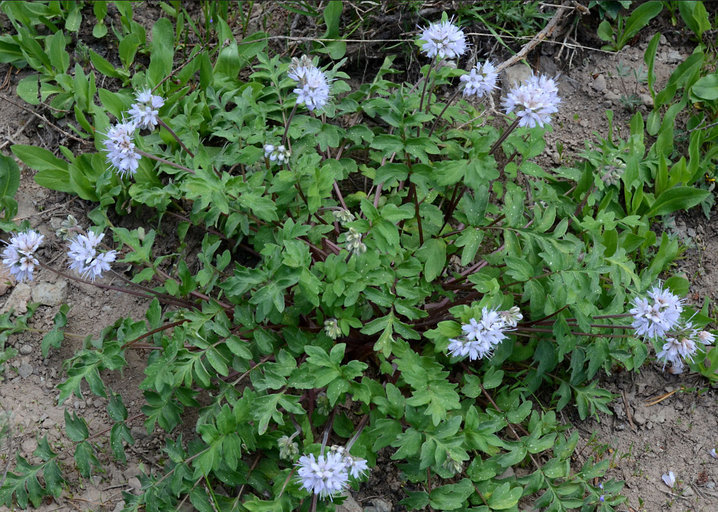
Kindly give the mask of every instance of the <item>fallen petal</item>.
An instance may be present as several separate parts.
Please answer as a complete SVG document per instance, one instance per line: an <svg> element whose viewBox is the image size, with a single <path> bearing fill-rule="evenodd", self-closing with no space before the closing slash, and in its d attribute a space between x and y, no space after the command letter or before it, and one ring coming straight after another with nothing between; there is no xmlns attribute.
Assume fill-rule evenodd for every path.
<svg viewBox="0 0 718 512"><path fill-rule="evenodd" d="M675 477L674 472L670 471L666 474L662 474L662 478L663 481L667 486L672 488L675 484Z"/></svg>

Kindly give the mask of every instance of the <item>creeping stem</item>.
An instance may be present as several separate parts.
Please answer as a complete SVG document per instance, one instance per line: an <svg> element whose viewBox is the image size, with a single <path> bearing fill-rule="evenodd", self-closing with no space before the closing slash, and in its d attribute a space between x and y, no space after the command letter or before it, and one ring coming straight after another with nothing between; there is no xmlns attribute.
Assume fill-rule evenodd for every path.
<svg viewBox="0 0 718 512"><path fill-rule="evenodd" d="M175 139L190 157L194 158L193 152L189 150L179 137L162 119L158 118L159 125L166 129Z"/></svg>
<svg viewBox="0 0 718 512"><path fill-rule="evenodd" d="M430 75L433 68L437 61L437 57L435 56L430 65L425 78L420 99L420 103L418 111L422 111L425 96Z"/></svg>
<svg viewBox="0 0 718 512"><path fill-rule="evenodd" d="M462 183L457 183L456 185L445 216L445 226L453 214L467 187ZM492 146L489 151L489 155L494 154L506 139L518 126L520 118L516 118L512 123L501 135L497 141ZM457 194L457 191L460 187L461 191Z"/></svg>
<svg viewBox="0 0 718 512"><path fill-rule="evenodd" d="M450 105L454 102L456 98L459 94L461 90L458 88L450 98L449 98L444 107L434 121L431 127L429 132L428 137L431 137L439 121Z"/></svg>
<svg viewBox="0 0 718 512"><path fill-rule="evenodd" d="M194 305L180 299L162 293L154 292L151 294L127 288L119 287L91 281L83 279L61 271L50 266L41 261L38 262L40 266L64 278L91 285L103 289L116 291L139 297L151 299L155 297L166 303L171 303L178 306L185 307L194 307Z"/></svg>
<svg viewBox="0 0 718 512"><path fill-rule="evenodd" d="M285 129L282 138L282 143L286 148L287 142L288 131L289 129L292 121L297 109L297 104L295 103L288 119L287 118Z"/></svg>
<svg viewBox="0 0 718 512"><path fill-rule="evenodd" d="M145 157L159 162L181 170L188 172L192 174L196 174L194 170L176 163L170 161L160 157L158 157L142 150L136 149L136 152Z"/></svg>

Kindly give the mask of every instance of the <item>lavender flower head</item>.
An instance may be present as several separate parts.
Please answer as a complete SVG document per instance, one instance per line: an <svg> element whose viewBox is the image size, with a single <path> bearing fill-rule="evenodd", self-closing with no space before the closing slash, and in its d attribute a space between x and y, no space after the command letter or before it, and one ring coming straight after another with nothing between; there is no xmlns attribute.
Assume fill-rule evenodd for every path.
<svg viewBox="0 0 718 512"><path fill-rule="evenodd" d="M471 69L469 73L460 77L460 81L464 83L463 95L467 97L472 96L479 98L486 95L490 95L492 91L496 88L496 83L498 75L495 67L491 62L487 61L482 64L477 64Z"/></svg>
<svg viewBox="0 0 718 512"><path fill-rule="evenodd" d="M441 59L452 59L457 58L464 54L467 48L465 35L462 30L448 19L444 18L439 22L432 23L422 31L420 41L423 51L427 57L432 58L437 57Z"/></svg>
<svg viewBox="0 0 718 512"><path fill-rule="evenodd" d="M12 236L9 243L2 253L3 258L2 262L8 269L18 282L32 281L34 268L39 263L35 256L35 253L43 242L45 236L33 230L29 230L24 232L18 233Z"/></svg>
<svg viewBox="0 0 718 512"><path fill-rule="evenodd" d="M317 110L323 108L327 103L329 99L329 83L325 74L318 68L317 68L307 56L302 56L301 59L293 58L288 71L288 76L297 82L298 87L293 90L297 97L297 104L304 104L311 111Z"/></svg>
<svg viewBox="0 0 718 512"><path fill-rule="evenodd" d="M357 479L365 476L368 469L367 461L363 458L352 456L344 446L332 445L329 452L341 455L343 461L351 477Z"/></svg>
<svg viewBox="0 0 718 512"><path fill-rule="evenodd" d="M132 176L136 173L141 156L136 150L133 140L136 127L132 121L118 123L108 130L107 137L103 143L107 154L107 160L117 171L121 178L127 175Z"/></svg>
<svg viewBox="0 0 718 512"><path fill-rule="evenodd" d="M88 278L92 281L101 276L103 272L110 270L111 264L116 258L116 251L112 250L101 253L97 251L97 247L104 236L104 234L97 235L90 231L87 235L77 235L70 243L68 253L67 253L70 260L69 267L81 274L83 278Z"/></svg>
<svg viewBox="0 0 718 512"><path fill-rule="evenodd" d="M346 489L349 475L347 467L341 454L331 452L324 455L320 455L316 458L313 454L305 455L299 458L297 472L301 487L314 494L318 494L322 498L330 498Z"/></svg>
<svg viewBox="0 0 718 512"><path fill-rule="evenodd" d="M651 301L645 298L635 298L632 303L634 307L629 311L633 316L632 326L636 331L636 336L641 336L649 338L659 338L663 337L678 324L683 309L682 300L668 290L655 286L647 293Z"/></svg>
<svg viewBox="0 0 718 512"><path fill-rule="evenodd" d="M158 95L153 95L150 89L145 89L136 94L136 102L132 104L128 112L131 120L138 128L153 130L159 123L159 115L158 111L164 104L164 99Z"/></svg>
<svg viewBox="0 0 718 512"><path fill-rule="evenodd" d="M495 347L507 338L506 332L516 327L522 316L518 309L514 307L505 311L498 311L484 307L480 319L471 318L468 324L461 325L464 337L449 340L448 353L456 357L464 357L468 355L470 360L480 359L491 355Z"/></svg>
<svg viewBox="0 0 718 512"><path fill-rule="evenodd" d="M692 362L694 356L699 348L700 344L706 345L711 344L715 341L715 336L707 331L697 331L690 322L684 326L680 326L673 336L666 338L661 351L657 353L658 359L663 362L664 370L667 363L671 362L671 373L676 374L682 373L686 361Z"/></svg>
<svg viewBox="0 0 718 512"><path fill-rule="evenodd" d="M551 114L557 113L560 100L555 80L542 75L538 77L534 75L521 84L513 88L502 101L507 114L514 112L519 119L519 126L532 128L536 126L542 127L551 123Z"/></svg>
<svg viewBox="0 0 718 512"><path fill-rule="evenodd" d="M346 490L349 477L356 479L363 478L368 470L367 461L363 458L352 456L344 446L332 445L326 455L320 455L316 457L312 454L302 456L299 460L297 474L302 487L313 494L317 494L322 498L333 498L333 496Z"/></svg>

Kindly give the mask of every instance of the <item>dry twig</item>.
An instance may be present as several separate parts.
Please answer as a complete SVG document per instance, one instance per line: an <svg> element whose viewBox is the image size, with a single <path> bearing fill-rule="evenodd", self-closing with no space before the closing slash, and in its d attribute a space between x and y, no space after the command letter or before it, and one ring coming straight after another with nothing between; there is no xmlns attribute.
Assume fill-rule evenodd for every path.
<svg viewBox="0 0 718 512"><path fill-rule="evenodd" d="M537 34L513 56L497 66L497 73L524 59L528 53L547 37L552 34L557 27L559 23L567 12L573 9L566 6L562 6L557 9L554 15L544 28Z"/></svg>
<svg viewBox="0 0 718 512"><path fill-rule="evenodd" d="M68 138L84 144L88 143L89 141L78 137L66 131L49 121L46 117L23 105L15 102L4 95L0 95L0 99L2 99L7 102L31 114L41 120L46 124L57 131L61 133Z"/></svg>

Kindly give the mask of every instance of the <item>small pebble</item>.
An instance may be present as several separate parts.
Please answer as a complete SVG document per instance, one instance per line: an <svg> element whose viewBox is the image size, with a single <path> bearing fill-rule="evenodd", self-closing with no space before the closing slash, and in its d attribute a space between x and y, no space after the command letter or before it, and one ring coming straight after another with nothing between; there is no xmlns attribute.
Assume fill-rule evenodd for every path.
<svg viewBox="0 0 718 512"><path fill-rule="evenodd" d="M139 440L147 439L150 436L147 434L147 430L143 427L138 427L136 426L131 428L131 434L134 439Z"/></svg>
<svg viewBox="0 0 718 512"><path fill-rule="evenodd" d="M18 352L22 355L28 355L32 353L33 351L33 347L29 344L22 344Z"/></svg>
<svg viewBox="0 0 718 512"><path fill-rule="evenodd" d="M18 369L18 375L22 378L24 379L28 377L32 374L34 370L33 367L29 364L26 363L21 365Z"/></svg>
<svg viewBox="0 0 718 512"><path fill-rule="evenodd" d="M375 512L392 512L392 504L385 500L380 498L376 498L371 501Z"/></svg>
<svg viewBox="0 0 718 512"><path fill-rule="evenodd" d="M142 486L140 481L137 477L133 477L128 480L128 484L133 490L137 492L141 491Z"/></svg>

